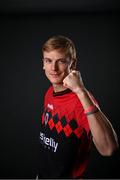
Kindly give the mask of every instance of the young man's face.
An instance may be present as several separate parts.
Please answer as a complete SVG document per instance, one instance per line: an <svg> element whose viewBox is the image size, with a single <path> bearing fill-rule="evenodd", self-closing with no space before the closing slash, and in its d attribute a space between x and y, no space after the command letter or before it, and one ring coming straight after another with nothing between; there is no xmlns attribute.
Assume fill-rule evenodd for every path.
<svg viewBox="0 0 120 180"><path fill-rule="evenodd" d="M45 73L47 77L53 85L58 85L63 84L63 79L70 73L71 69L71 62L69 58L66 58L64 54L59 52L60 51L54 50L53 51L47 52L45 51L43 54L43 68L45 71Z"/></svg>

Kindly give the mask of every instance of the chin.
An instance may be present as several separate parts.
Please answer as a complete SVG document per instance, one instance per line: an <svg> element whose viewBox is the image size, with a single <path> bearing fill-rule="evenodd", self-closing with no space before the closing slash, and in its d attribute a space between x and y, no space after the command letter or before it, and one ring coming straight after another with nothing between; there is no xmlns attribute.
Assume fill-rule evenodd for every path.
<svg viewBox="0 0 120 180"><path fill-rule="evenodd" d="M47 77L52 84L57 84L55 85L59 84L63 84L63 80L65 77L65 75L62 75L57 77L53 77L48 74L46 74Z"/></svg>
<svg viewBox="0 0 120 180"><path fill-rule="evenodd" d="M52 84L57 84L55 85L59 84L63 84L63 80L57 79L59 80L55 79L49 79Z"/></svg>
<svg viewBox="0 0 120 180"><path fill-rule="evenodd" d="M56 85L63 84L63 82L61 81L49 81L53 84Z"/></svg>

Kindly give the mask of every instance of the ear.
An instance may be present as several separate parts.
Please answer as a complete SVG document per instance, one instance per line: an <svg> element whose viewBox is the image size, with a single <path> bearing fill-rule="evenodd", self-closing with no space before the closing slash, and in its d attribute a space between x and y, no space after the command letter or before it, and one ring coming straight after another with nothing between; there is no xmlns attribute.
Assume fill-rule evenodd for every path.
<svg viewBox="0 0 120 180"><path fill-rule="evenodd" d="M45 70L44 61L43 62L43 70Z"/></svg>

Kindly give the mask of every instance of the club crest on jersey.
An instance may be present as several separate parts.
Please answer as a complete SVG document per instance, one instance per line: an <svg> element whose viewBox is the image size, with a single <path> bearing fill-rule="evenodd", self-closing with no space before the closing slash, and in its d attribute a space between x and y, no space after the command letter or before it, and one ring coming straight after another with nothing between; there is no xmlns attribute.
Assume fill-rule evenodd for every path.
<svg viewBox="0 0 120 180"><path fill-rule="evenodd" d="M49 113L46 113L44 118L45 126L47 125L49 117Z"/></svg>

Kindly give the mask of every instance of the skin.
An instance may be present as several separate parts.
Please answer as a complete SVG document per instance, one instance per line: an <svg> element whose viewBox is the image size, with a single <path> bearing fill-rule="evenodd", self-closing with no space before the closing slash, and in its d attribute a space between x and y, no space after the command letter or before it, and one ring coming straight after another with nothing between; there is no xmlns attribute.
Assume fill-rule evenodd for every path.
<svg viewBox="0 0 120 180"><path fill-rule="evenodd" d="M72 61L71 63L68 57L67 59L63 53L62 55L59 51L53 50L55 51L46 52L46 50L43 54L43 68L45 71L45 73L48 79L49 79L53 86L55 92L65 90L66 88L67 87L63 86L63 82L64 78L71 72Z"/></svg>
<svg viewBox="0 0 120 180"><path fill-rule="evenodd" d="M71 89L77 96L82 104L82 105L85 111L87 109L91 106L96 106L96 105L93 101L82 80L82 79L81 75L79 71L73 70L73 62L66 58L65 55L56 50L51 51L43 53L43 60L44 58L43 64L43 68L48 79L49 79L53 86L55 92L61 91L66 89L67 88ZM87 117L90 129L93 137L93 141L97 149L101 155L105 156L109 156L113 154L118 148L118 143L117 136L112 126L112 125L108 119L100 109L98 106L99 111L96 113L88 115Z"/></svg>

